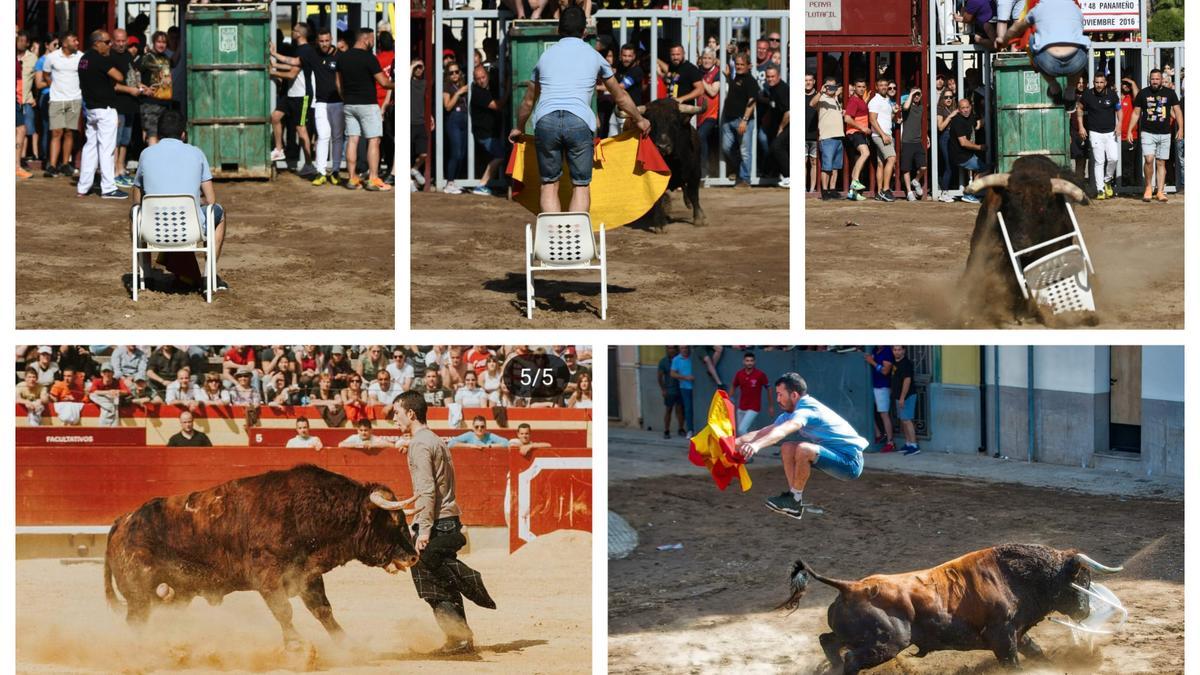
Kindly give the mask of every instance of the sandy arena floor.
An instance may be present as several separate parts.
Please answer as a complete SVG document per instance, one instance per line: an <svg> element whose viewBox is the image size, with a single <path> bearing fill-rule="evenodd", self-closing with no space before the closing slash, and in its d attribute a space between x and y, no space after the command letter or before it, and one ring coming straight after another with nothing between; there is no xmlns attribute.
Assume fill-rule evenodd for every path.
<svg viewBox="0 0 1200 675"><path fill-rule="evenodd" d="M127 627L123 614L110 611L104 600L102 559L64 564L57 559L20 560L16 564L16 671L23 673L287 672L312 670L356 674L404 672L423 673L591 673L591 534L561 530L543 537L509 556L507 548L478 550L462 558L481 572L499 608L493 612L468 604L467 615L476 635L478 658L445 659L426 655L444 641L427 604L418 599L408 574L391 575L355 562L327 573L325 583L335 616L349 636L344 648L336 645L298 599L292 601L296 628L312 645L302 653L285 653L279 627L259 595L246 592L231 594L216 608L198 599L185 609L157 611L143 633Z"/></svg>
<svg viewBox="0 0 1200 675"><path fill-rule="evenodd" d="M412 326L419 329L540 328L588 328L691 329L704 328L781 329L789 326L788 191L774 188L749 189L703 188L700 199L709 225L696 229L679 193L673 194L671 213L676 219L661 234L635 226L608 230L608 321L600 323L600 297L597 273L573 272L535 276L536 308L532 323L525 319L524 226L535 217L519 204L498 198L432 193L412 194Z"/></svg>
<svg viewBox="0 0 1200 675"><path fill-rule="evenodd" d="M960 324L955 307L960 297L959 278L964 270L978 206L965 203L898 202L892 203L806 200L806 326L825 329L958 328ZM1174 195L1168 204L1145 204L1129 197L1079 207L1075 210L1096 270L1095 297L1101 329L1137 328L1182 329L1184 321L1184 197ZM1042 327L1029 321L1022 328Z"/></svg>
<svg viewBox="0 0 1200 675"><path fill-rule="evenodd" d="M77 199L69 179L36 177L16 184L16 328L209 329L394 328L394 194L370 193L327 187L317 188L286 172L274 182L220 182L215 185L218 201L226 209L228 232L218 270L232 290L218 293L210 306L201 295L146 292L134 304L122 280L130 276L129 200Z"/></svg>
<svg viewBox="0 0 1200 675"><path fill-rule="evenodd" d="M1026 672L1119 675L1184 673L1184 503L1082 495L1056 490L872 472L868 469L858 481L840 482L816 472L804 496L825 508L827 514L798 521L770 512L761 502L784 489L784 478L778 465L751 469L755 485L749 493L719 492L706 473L610 483L610 507L639 531L640 545L627 559L609 561L609 666L613 673L723 672L808 674L823 672L827 663L816 637L827 630L826 611L837 592L815 581L795 614L772 610L789 596L787 580L797 554L823 575L853 580L872 573L902 572L932 566L969 551L1004 542L1041 543L1061 548L1076 546L1104 564L1125 564L1125 572L1103 579L1131 612L1126 626L1093 654L1072 646L1068 629L1045 621L1029 633L1047 652L1051 662L1022 661ZM869 672L882 675L1003 673L990 651L937 652L918 660L912 647L897 660ZM656 551L656 545L682 543L682 550Z"/></svg>

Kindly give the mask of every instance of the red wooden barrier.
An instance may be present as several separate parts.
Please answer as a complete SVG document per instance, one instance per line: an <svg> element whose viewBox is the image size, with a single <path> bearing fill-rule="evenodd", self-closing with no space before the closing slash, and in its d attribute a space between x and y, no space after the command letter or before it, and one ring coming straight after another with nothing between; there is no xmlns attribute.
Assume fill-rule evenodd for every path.
<svg viewBox="0 0 1200 675"><path fill-rule="evenodd" d="M77 445L134 446L138 447L147 445L146 427L55 427L40 426L36 427L16 427L16 446Z"/></svg>
<svg viewBox="0 0 1200 675"><path fill-rule="evenodd" d="M583 429L573 430L551 429L534 431L534 441L549 443L553 446L570 447L584 447L588 446L587 431ZM249 431L249 444L253 447L282 447L297 434L293 428L255 427ZM309 433L320 438L326 446L333 446L357 432L351 426L333 429L323 428L311 429ZM432 430L443 438L455 437L465 432L465 429L449 429L441 428ZM516 437L516 429L511 427L507 429L490 428L491 433L510 439ZM393 434L395 430L388 427L379 427L376 431L376 435L388 436Z"/></svg>
<svg viewBox="0 0 1200 675"><path fill-rule="evenodd" d="M509 474L509 513L510 553L540 535L561 529L592 531L592 462L590 450L563 449L537 450L528 457L522 457L519 452L511 452Z"/></svg>

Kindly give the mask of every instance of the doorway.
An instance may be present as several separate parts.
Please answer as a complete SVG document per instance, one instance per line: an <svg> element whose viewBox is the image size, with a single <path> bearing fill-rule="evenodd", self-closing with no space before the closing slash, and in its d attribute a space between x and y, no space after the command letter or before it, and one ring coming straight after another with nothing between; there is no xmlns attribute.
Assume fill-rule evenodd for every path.
<svg viewBox="0 0 1200 675"><path fill-rule="evenodd" d="M1140 454L1141 440L1141 369L1142 346L1110 346L1110 448L1115 451Z"/></svg>

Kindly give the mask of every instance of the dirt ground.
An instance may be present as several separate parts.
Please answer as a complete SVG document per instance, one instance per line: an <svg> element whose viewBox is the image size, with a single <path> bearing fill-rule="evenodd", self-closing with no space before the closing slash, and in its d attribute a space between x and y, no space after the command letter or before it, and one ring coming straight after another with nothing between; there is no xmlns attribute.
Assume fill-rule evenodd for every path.
<svg viewBox="0 0 1200 675"><path fill-rule="evenodd" d="M1129 620L1117 635L1103 639L1096 653L1073 647L1069 629L1045 621L1029 633L1048 654L1049 662L1022 660L1027 672L1123 675L1184 672L1184 511L1182 502L1135 500L1010 485L865 472L858 481L840 482L816 472L804 496L825 508L826 514L797 521L766 510L762 500L783 490L785 483L779 467L751 469L755 485L749 493L719 492L707 475L650 478L609 484L610 507L639 531L640 545L627 559L609 561L609 667L613 673L708 672L819 673L828 665L817 639L827 629L826 612L837 591L814 580L795 614L773 609L789 597L788 578L797 555L823 575L845 579L925 568L973 550L1004 542L1040 543L1061 548L1078 547L1103 564L1125 564L1125 571L1102 580L1129 609ZM912 647L897 659L870 672L880 675L1002 673L990 651L936 652L918 660ZM682 550L657 551L656 545L682 543Z"/></svg>
<svg viewBox="0 0 1200 675"><path fill-rule="evenodd" d="M217 293L211 306L197 293L144 292L135 304L125 286L131 274L129 200L103 200L98 197L76 198L71 181L62 178L46 179L39 176L16 185L16 322L19 329L103 328L107 329L394 328L394 195L327 187L317 188L288 173L273 182L220 182L215 185L217 200L227 212L227 237L217 270L231 290ZM153 276L149 284L164 288Z"/></svg>
<svg viewBox="0 0 1200 675"><path fill-rule="evenodd" d="M481 572L499 608L493 612L468 604L467 615L476 635L477 658L440 658L427 655L444 641L428 605L418 599L408 574L391 575L355 562L327 573L325 583L335 617L347 632L347 644L337 647L298 599L292 599L296 629L312 643L298 654L284 651L280 629L259 595L246 592L231 594L216 608L198 600L183 609L157 611L144 631L136 632L106 606L102 584L102 561L21 560L16 562L16 671L23 673L285 672L313 670L353 674L404 672L427 673L591 673L591 534L561 530L544 536L509 555L506 547L475 551L461 558ZM553 592L530 592L539 587Z"/></svg>
<svg viewBox="0 0 1200 675"><path fill-rule="evenodd" d="M749 189L703 188L700 201L707 215L707 227L695 228L679 194L672 195L672 221L661 234L636 225L608 230L608 320L601 324L598 273L582 271L535 275L536 307L532 323L525 314L524 226L535 217L520 205L505 199L435 193L412 194L412 327L420 329L539 328L609 328L670 329L725 328L783 329L789 326L788 191L774 188Z"/></svg>
<svg viewBox="0 0 1200 675"><path fill-rule="evenodd" d="M956 307L961 297L959 279L965 267L978 206L966 203L898 202L891 204L873 202L823 201L806 199L806 324L808 328L960 328ZM1096 270L1094 291L1100 328L1181 329L1184 323L1184 197L1174 195L1168 204L1145 204L1129 197L1079 207L1075 210ZM1021 328L1042 327L1039 323L1027 322Z"/></svg>

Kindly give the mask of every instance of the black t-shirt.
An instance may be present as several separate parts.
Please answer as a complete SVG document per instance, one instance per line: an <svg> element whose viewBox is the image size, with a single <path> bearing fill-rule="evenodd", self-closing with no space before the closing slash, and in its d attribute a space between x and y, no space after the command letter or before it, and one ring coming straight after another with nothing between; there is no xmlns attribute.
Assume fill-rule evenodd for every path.
<svg viewBox="0 0 1200 675"><path fill-rule="evenodd" d="M819 135L818 126L818 111L816 107L809 105L812 99L819 92L815 91L811 93L805 93L804 97L806 116L806 141L816 141Z"/></svg>
<svg viewBox="0 0 1200 675"><path fill-rule="evenodd" d="M138 110L138 98L125 93L116 93L116 106L119 113L128 116L136 114ZM112 50L108 57L114 67L126 77L123 82L128 80L128 73L132 64L132 55L128 52L123 53ZM133 120L127 120L127 125L132 124Z"/></svg>
<svg viewBox="0 0 1200 675"><path fill-rule="evenodd" d="M470 112L472 125L472 132L477 139L498 138L501 133L501 110L493 110L487 106L496 100L491 91L476 84L471 84Z"/></svg>
<svg viewBox="0 0 1200 675"><path fill-rule="evenodd" d="M377 104L375 82L374 75L383 71L373 53L357 48L352 48L338 56L337 60L342 80L342 92L344 102L348 105L360 105Z"/></svg>
<svg viewBox="0 0 1200 675"><path fill-rule="evenodd" d="M1085 126L1088 131L1100 133L1112 133L1116 127L1116 110L1119 100L1115 92L1111 89L1106 89L1101 94L1097 94L1094 89L1090 88L1081 95L1081 100L1086 117Z"/></svg>
<svg viewBox="0 0 1200 675"><path fill-rule="evenodd" d="M918 102L912 102L907 111L902 110L903 119L901 137L901 143L923 143L922 132L924 121L923 104Z"/></svg>
<svg viewBox="0 0 1200 675"><path fill-rule="evenodd" d="M300 62L300 67L301 71L300 76L304 78L306 96L313 98L315 93L313 85L315 72L322 69L323 65L320 57L312 45L305 43L296 47L296 56Z"/></svg>
<svg viewBox="0 0 1200 675"><path fill-rule="evenodd" d="M115 108L117 99L114 87L114 82L109 75L109 70L116 66L110 58L100 54L92 49L88 49L83 55L78 65L78 75L84 103L90 109Z"/></svg>
<svg viewBox="0 0 1200 675"><path fill-rule="evenodd" d="M641 105L645 103L643 84L645 78L644 71L635 63L627 68L618 67L616 71L616 80L627 92L635 105Z"/></svg>
<svg viewBox="0 0 1200 675"><path fill-rule="evenodd" d="M748 72L735 77L729 85L722 120L722 124L744 117L748 103L758 94L759 87L754 75Z"/></svg>
<svg viewBox="0 0 1200 675"><path fill-rule="evenodd" d="M338 60L339 52L335 49L330 53L322 53L318 55L318 64L314 71L316 90L316 102L336 103L342 101L336 89L336 75L338 68Z"/></svg>
<svg viewBox="0 0 1200 675"><path fill-rule="evenodd" d="M424 125L426 95L426 81L422 78L410 79L410 124L417 125Z"/></svg>
<svg viewBox="0 0 1200 675"><path fill-rule="evenodd" d="M914 372L912 361L907 358L896 360L891 375L891 393L893 399L898 400L902 391L904 380L913 378ZM915 382L910 382L908 394L910 396L914 394Z"/></svg>
<svg viewBox="0 0 1200 675"><path fill-rule="evenodd" d="M976 119L973 113L968 117L963 117L961 113L952 119L948 128L950 132L950 148L952 157L956 165L960 165L968 161L974 154L973 150L961 146L958 139L964 136L967 140L974 141Z"/></svg>
<svg viewBox="0 0 1200 675"><path fill-rule="evenodd" d="M677 65L672 65L669 71L667 84L669 96L676 98L685 95L693 90L697 82L702 80L702 72L694 65L686 60Z"/></svg>
<svg viewBox="0 0 1200 675"><path fill-rule="evenodd" d="M191 438L189 439L184 436L182 432L179 432L170 437L167 444L168 447L211 447L212 443L206 435L198 430L194 430Z"/></svg>
<svg viewBox="0 0 1200 675"><path fill-rule="evenodd" d="M1179 101L1175 91L1166 87L1159 87L1158 91L1153 91L1149 86L1140 90L1134 101L1134 106L1140 108L1139 125L1141 133L1164 134L1169 134L1171 130L1170 116L1173 106L1178 105Z"/></svg>
<svg viewBox="0 0 1200 675"><path fill-rule="evenodd" d="M781 80L775 87L768 86L763 88L757 96L757 110L762 127L772 134L776 133L782 121L783 115L790 109L790 91L787 83Z"/></svg>

